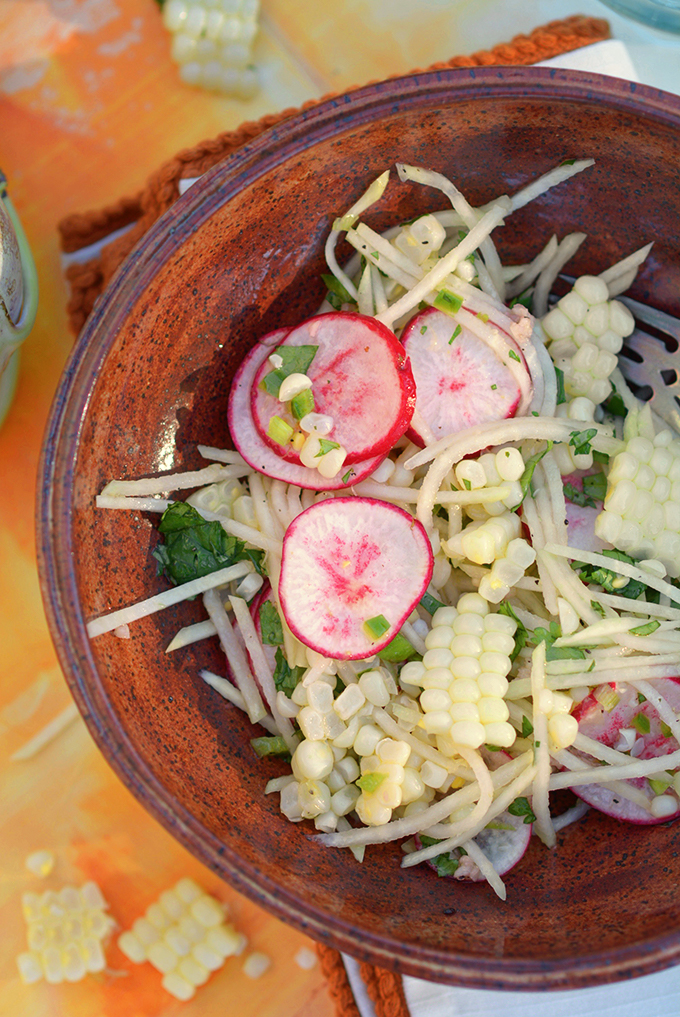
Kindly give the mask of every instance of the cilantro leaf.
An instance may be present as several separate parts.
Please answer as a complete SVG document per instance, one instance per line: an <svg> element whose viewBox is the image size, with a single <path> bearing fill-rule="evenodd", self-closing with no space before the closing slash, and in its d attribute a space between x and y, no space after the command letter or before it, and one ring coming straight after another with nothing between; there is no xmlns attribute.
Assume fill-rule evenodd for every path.
<svg viewBox="0 0 680 1017"><path fill-rule="evenodd" d="M246 548L244 542L227 533L219 522L205 520L193 506L185 502L173 502L163 514L158 528L164 539L152 552L158 563L157 575L164 574L176 586L214 572L243 560L250 560L260 574L264 574L263 551Z"/></svg>
<svg viewBox="0 0 680 1017"><path fill-rule="evenodd" d="M516 510L525 498L530 486L533 476L536 467L543 457L553 448L553 441L548 441L545 449L530 457L525 464L525 468L519 481L522 492L522 497L519 503L513 508Z"/></svg>
<svg viewBox="0 0 680 1017"><path fill-rule="evenodd" d="M574 454L581 455L585 455L591 451L591 441L598 433L597 428L591 428L581 431L575 431L571 432L569 443L574 449Z"/></svg>
<svg viewBox="0 0 680 1017"><path fill-rule="evenodd" d="M278 611L272 601L268 599L263 602L259 608L259 617L262 642L267 645L280 646L283 644L284 640L282 624Z"/></svg>
<svg viewBox="0 0 680 1017"><path fill-rule="evenodd" d="M595 473L597 474L588 475L583 478L583 490L588 496L596 501L603 501L607 492L607 479L604 473Z"/></svg>
<svg viewBox="0 0 680 1017"><path fill-rule="evenodd" d="M593 499L583 491L573 486L571 483L568 482L563 485L565 498L573 504L582 507L594 507L595 503Z"/></svg>
<svg viewBox="0 0 680 1017"><path fill-rule="evenodd" d="M536 817L526 797L517 797L508 807L507 811L512 815L518 817L524 817L524 823L528 824L536 821Z"/></svg>
<svg viewBox="0 0 680 1017"><path fill-rule="evenodd" d="M533 734L534 730L533 726L527 717L523 715L522 720L522 727L521 736L526 739L530 737Z"/></svg>
<svg viewBox="0 0 680 1017"><path fill-rule="evenodd" d="M335 449L341 448L340 447L339 443L321 437L319 440L320 445L320 449L315 458L320 457Z"/></svg>
<svg viewBox="0 0 680 1017"><path fill-rule="evenodd" d="M618 595L630 599L637 599L646 588L644 583L622 576L618 573L604 567L590 565L577 562L573 562L572 567L578 571L581 579L585 582L591 582L601 586L605 592ZM635 564L634 559L617 549L603 549L601 555L630 564Z"/></svg>
<svg viewBox="0 0 680 1017"><path fill-rule="evenodd" d="M278 397L281 384L285 378L294 373L307 374L319 346L306 345L294 346L277 346L273 352L282 358L282 366L271 371L263 378L261 385L269 394Z"/></svg>
<svg viewBox="0 0 680 1017"><path fill-rule="evenodd" d="M625 418L628 412L621 396L618 392L614 384L612 382L612 391L606 400L602 405L604 410L614 416Z"/></svg>
<svg viewBox="0 0 680 1017"><path fill-rule="evenodd" d="M557 405L563 404L567 401L564 383L564 371L556 366L555 370L557 385Z"/></svg>
<svg viewBox="0 0 680 1017"><path fill-rule="evenodd" d="M436 870L438 876L442 877L453 876L457 870L460 864L459 859L454 856L452 852L443 853L429 860ZM439 842L438 839L429 837L421 834L419 838L422 847L429 847Z"/></svg>
<svg viewBox="0 0 680 1017"><path fill-rule="evenodd" d="M275 662L275 668L273 676L274 681L277 691L283 691L289 698L304 674L305 668L301 667L291 668L280 647L276 649Z"/></svg>
<svg viewBox="0 0 680 1017"><path fill-rule="evenodd" d="M557 622L551 621L548 629L541 627L536 627L533 631L533 640L536 645L543 641L546 643L546 661L551 661L563 659L585 659L585 652L579 648L573 647L556 647L553 645L556 639L561 636L561 628Z"/></svg>
<svg viewBox="0 0 680 1017"><path fill-rule="evenodd" d="M497 612L511 618L516 622L515 641L515 646L510 656L511 661L514 661L528 641L528 633L526 628L517 616L509 603L504 601L498 605Z"/></svg>
<svg viewBox="0 0 680 1017"><path fill-rule="evenodd" d="M328 273L321 276L322 279L327 289L326 299L333 308L338 311L342 309L343 304L357 304L354 299L335 275Z"/></svg>

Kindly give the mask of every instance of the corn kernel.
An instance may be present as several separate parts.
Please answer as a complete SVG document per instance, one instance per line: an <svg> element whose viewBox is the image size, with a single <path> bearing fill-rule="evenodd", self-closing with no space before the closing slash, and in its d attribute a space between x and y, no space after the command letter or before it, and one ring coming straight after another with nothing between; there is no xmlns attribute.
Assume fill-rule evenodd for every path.
<svg viewBox="0 0 680 1017"><path fill-rule="evenodd" d="M224 910L218 902L207 894L203 894L202 896L194 900L190 906L190 913L198 922L208 928L218 925L224 920Z"/></svg>

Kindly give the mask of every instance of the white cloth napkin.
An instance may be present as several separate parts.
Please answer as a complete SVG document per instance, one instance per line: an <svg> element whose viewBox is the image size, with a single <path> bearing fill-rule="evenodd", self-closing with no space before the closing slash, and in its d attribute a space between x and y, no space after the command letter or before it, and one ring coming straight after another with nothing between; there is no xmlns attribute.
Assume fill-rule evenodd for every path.
<svg viewBox="0 0 680 1017"><path fill-rule="evenodd" d="M444 986L408 976L403 977L404 994L412 1017L535 1017L642 1017L680 1017L680 967L676 967L633 980L584 989L544 993L510 991L504 992ZM617 40L607 40L550 59L538 65L598 72L638 82L639 77L624 43ZM345 955L344 960L350 983L362 1017L375 1017L375 1010L369 998L356 961ZM680 72L677 85L680 92Z"/></svg>

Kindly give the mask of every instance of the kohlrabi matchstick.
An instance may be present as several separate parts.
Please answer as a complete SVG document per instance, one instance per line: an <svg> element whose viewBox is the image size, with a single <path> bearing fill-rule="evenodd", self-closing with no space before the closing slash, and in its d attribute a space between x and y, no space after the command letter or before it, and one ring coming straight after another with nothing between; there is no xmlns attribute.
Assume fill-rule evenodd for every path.
<svg viewBox="0 0 680 1017"><path fill-rule="evenodd" d="M299 515L291 524L284 539L279 592L282 610L292 632L307 646L328 657L338 659L359 659L372 656L392 640L426 590L431 578L433 558L430 542L422 525L401 509L374 498L334 498L317 503Z"/></svg>

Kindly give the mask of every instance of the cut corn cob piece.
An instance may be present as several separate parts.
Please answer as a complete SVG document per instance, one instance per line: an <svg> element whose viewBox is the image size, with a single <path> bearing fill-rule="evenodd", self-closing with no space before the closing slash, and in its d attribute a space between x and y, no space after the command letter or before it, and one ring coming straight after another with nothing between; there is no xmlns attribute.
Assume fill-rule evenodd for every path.
<svg viewBox="0 0 680 1017"><path fill-rule="evenodd" d="M105 912L108 907L97 884L90 882L79 888L67 885L57 892L49 890L41 895L26 892L21 900L27 925L27 943L30 950L17 956L17 963L22 981L27 984L44 979L53 985L66 981L80 981L87 973L101 971L105 965L102 942L112 930L114 922Z"/></svg>
<svg viewBox="0 0 680 1017"><path fill-rule="evenodd" d="M258 30L259 0L165 0L163 7L163 23L173 36L171 50L172 59L179 67L180 78L186 83L245 99L252 97L258 89L257 75L251 63L253 42Z"/></svg>
<svg viewBox="0 0 680 1017"><path fill-rule="evenodd" d="M241 953L248 942L244 936L225 920L226 911L223 905L208 894L192 879L182 878L175 886L161 894L156 902L149 906L144 917L137 919L130 930L124 932L118 939L118 947L128 959L138 965L148 960L163 976L162 985L174 997L183 1001L193 998L197 987L207 981L211 971L219 970L227 957Z"/></svg>

